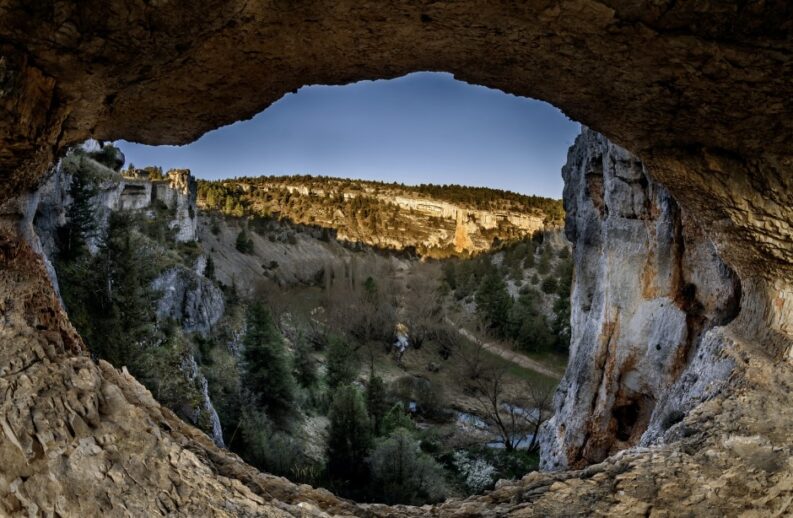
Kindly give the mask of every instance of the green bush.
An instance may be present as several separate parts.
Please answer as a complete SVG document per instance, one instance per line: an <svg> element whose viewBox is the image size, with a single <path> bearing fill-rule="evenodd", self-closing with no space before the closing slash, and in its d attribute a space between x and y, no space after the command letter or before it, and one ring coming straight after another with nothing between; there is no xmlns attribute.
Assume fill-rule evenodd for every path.
<svg viewBox="0 0 793 518"><path fill-rule="evenodd" d="M552 276L547 276L542 282L541 287L544 293L549 294L556 293L558 288L558 283L556 278Z"/></svg>
<svg viewBox="0 0 793 518"><path fill-rule="evenodd" d="M239 233L236 240L235 245L236 249L240 252L246 254L252 254L254 251L254 241L249 237L243 228Z"/></svg>
<svg viewBox="0 0 793 518"><path fill-rule="evenodd" d="M376 500L391 504L398 503L416 505L438 502L444 499L448 492L441 467L431 457L420 450L418 443L407 430L399 428L377 444L368 460L372 475L371 496Z"/></svg>

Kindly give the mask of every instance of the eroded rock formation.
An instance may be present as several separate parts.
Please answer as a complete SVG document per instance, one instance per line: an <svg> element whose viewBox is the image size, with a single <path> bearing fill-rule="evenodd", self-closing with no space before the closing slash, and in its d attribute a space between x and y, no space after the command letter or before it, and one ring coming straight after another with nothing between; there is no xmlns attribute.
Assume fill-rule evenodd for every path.
<svg viewBox="0 0 793 518"><path fill-rule="evenodd" d="M625 2L617 0L535 0L525 3L324 2L114 1L33 2L9 0L0 3L0 382L1 393L0 500L4 513L115 514L309 514L313 510L350 514L413 515L467 513L542 516L564 514L689 514L699 516L788 514L793 496L793 453L788 431L793 420L793 374L789 365L793 335L793 151L793 5L787 2ZM643 440L665 444L629 449L585 470L533 475L483 496L430 509L355 507L329 495L257 473L158 406L133 378L91 360L59 306L34 247L30 192L64 148L92 136L102 139L124 138L151 143L184 143L220 125L253 115L286 93L306 84L392 77L416 70L448 70L469 81L548 101L640 156L654 185L664 185L682 212L653 215L680 219L687 240L708 253L707 240L741 281L740 307L734 320L699 334L697 356L680 365L681 374L669 375L676 363L659 363L656 400ZM679 419L672 410L690 405L671 394L706 393L689 374L699 360L706 369L715 357L732 365L722 387ZM657 285L657 294L634 299L644 305L678 292L654 259L647 286ZM594 429L609 429L616 397L595 398ZM597 450L576 446L571 459L598 459L616 446L600 441ZM720 323L720 298L707 307L698 290L692 300L702 302L709 325ZM666 242L646 229L640 240L649 250ZM651 206L665 196L640 186ZM625 371L625 357L605 355L616 362L610 372ZM675 299L674 319L692 314ZM697 287L710 284L682 266ZM671 427L664 426L661 408L669 408ZM632 381L617 380L606 387L634 386ZM661 344L681 351L677 338Z"/></svg>
<svg viewBox="0 0 793 518"><path fill-rule="evenodd" d="M223 315L225 305L222 293L216 285L198 273L182 266L174 266L161 274L152 282L152 288L161 295L157 303L157 319L172 319L180 324L185 331L207 335L213 326Z"/></svg>
<svg viewBox="0 0 793 518"><path fill-rule="evenodd" d="M569 154L562 172L565 182L566 234L574 246L575 278L571 301L571 355L567 371L556 395L555 416L546 424L542 444L542 464L547 469L582 467L597 462L626 447L659 440L668 429L681 421L694 405L720 392L733 368L732 361L722 357L721 335L711 328L726 324L737 314L741 287L735 274L719 258L711 242L705 238L696 221L686 216L668 192L650 179L640 159L585 127Z"/></svg>
<svg viewBox="0 0 793 518"><path fill-rule="evenodd" d="M451 187L445 192L380 182L309 176L285 177L262 177L253 179L247 178L203 183L199 195L199 207L238 217L245 215L283 218L295 223L333 230L339 240L395 250L409 250L423 257L444 258L490 251L497 243L524 238L547 228L560 228L563 217L563 210L558 200L502 192L499 200L496 190Z"/></svg>

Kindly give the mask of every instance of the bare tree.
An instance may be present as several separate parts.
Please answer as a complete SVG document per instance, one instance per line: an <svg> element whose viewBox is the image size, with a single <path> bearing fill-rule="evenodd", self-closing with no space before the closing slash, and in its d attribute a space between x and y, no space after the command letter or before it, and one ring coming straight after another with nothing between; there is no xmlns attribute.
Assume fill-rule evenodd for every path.
<svg viewBox="0 0 793 518"><path fill-rule="evenodd" d="M411 343L414 348L419 349L426 340L435 338L438 328L443 323L443 313L437 278L430 270L424 269L413 273L406 283L406 291L404 295L403 310L403 319L408 328Z"/></svg>
<svg viewBox="0 0 793 518"><path fill-rule="evenodd" d="M506 450L513 451L528 441L524 448L533 453L539 448L538 434L541 424L550 417L551 389L538 383L527 382L523 383L509 384L508 379L509 363L487 355L481 345L477 345L464 353L461 381L467 385L468 391L476 403L477 413L499 437Z"/></svg>

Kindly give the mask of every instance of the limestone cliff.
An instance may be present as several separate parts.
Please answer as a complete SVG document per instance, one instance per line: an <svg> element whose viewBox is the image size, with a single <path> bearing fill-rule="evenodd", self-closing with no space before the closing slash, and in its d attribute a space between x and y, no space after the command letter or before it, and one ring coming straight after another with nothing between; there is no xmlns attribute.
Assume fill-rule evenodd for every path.
<svg viewBox="0 0 793 518"><path fill-rule="evenodd" d="M563 212L559 200L483 188L426 185L410 186L369 181L307 176L247 178L200 183L199 204L203 209L220 211L227 215L284 218L296 223L329 229L340 240L395 250L411 250L422 256L441 258L485 252L501 242L519 239L550 228L560 228Z"/></svg>
<svg viewBox="0 0 793 518"><path fill-rule="evenodd" d="M78 168L90 175L96 187L96 194L91 201L97 225L96 232L88 237L87 244L92 253L96 252L101 237L107 227L110 212L121 210L148 210L159 202L171 212L169 225L174 231L174 239L178 242L192 241L196 239L197 224L196 207L196 182L187 170L169 170L167 179L153 182L143 177L125 176L105 166L82 153L78 152L68 155L56 165L36 192L37 200L35 226L47 256L52 259L57 247L55 240L57 228L65 224L67 211L72 202L69 191L73 175Z"/></svg>
<svg viewBox="0 0 793 518"><path fill-rule="evenodd" d="M78 150L65 157L38 191L31 197L26 210L35 214L35 233L31 237L33 243L41 243L41 251L54 287L58 288L58 281L53 264L59 252L57 235L60 228L69 222L69 209L74 201L69 193L76 174L91 183L93 195L87 200L91 220L97 225L94 231L86 236L86 244L90 255L96 255L108 231L111 214L118 211L142 213L145 220L152 220L165 213L164 225L172 230L164 244L156 245L166 255L176 242L196 241L197 218L195 212L195 182L187 171L170 171L165 180L151 182L146 178L123 175L105 166ZM224 312L224 301L220 289L198 272L179 264L168 265L153 281L151 286L158 298L150 302L156 307L156 315L160 325L169 320L176 322L187 333L197 333L205 337ZM208 393L206 380L199 370L190 352L186 350L179 369L172 374L182 377L183 387L180 408L173 408L186 419L210 433L219 445L223 443L219 420Z"/></svg>
<svg viewBox="0 0 793 518"><path fill-rule="evenodd" d="M111 208L116 210L123 209L144 209L149 208L159 203L171 211L172 215L169 227L175 231L174 238L177 242L195 241L197 229L196 200L196 181L187 169L172 169L167 172L164 179L156 180L150 180L144 171L125 171L120 186L121 191L116 202Z"/></svg>
<svg viewBox="0 0 793 518"><path fill-rule="evenodd" d="M687 217L667 191L649 178L641 160L585 127L569 152L563 175L565 182L566 233L574 248L575 274L571 302L571 354L568 368L555 397L556 414L543 429L542 466L546 469L581 467L597 462L626 447L662 439L665 432L683 419L693 406L719 392L732 369L732 362L720 357L718 344L714 344L708 330L736 316L741 289L736 277L719 258L712 244L704 237L696 221Z"/></svg>
<svg viewBox="0 0 793 518"><path fill-rule="evenodd" d="M152 286L156 292L160 293L160 299L156 302L158 319L172 319L179 323L185 331L207 335L213 326L221 317L224 311L224 300L220 289L212 282L194 271L182 266L174 266L164 272L153 281Z"/></svg>

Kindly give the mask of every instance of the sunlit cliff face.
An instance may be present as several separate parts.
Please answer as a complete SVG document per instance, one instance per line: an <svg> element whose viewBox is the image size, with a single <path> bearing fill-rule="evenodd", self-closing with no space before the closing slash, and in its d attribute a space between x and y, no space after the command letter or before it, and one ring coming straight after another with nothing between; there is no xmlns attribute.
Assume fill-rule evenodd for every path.
<svg viewBox="0 0 793 518"><path fill-rule="evenodd" d="M741 281L741 303L736 317L719 331L715 352L736 364L728 385L684 418L673 441L650 452L635 450L582 473L535 475L480 499L444 504L437 512L518 512L531 515L661 509L705 515L749 510L784 513L793 468L782 459L790 457L790 352L793 339L793 156L790 145L793 135L791 6L784 3L733 5L573 0L569 2L538 1L518 6L468 2L422 5L395 1L376 6L351 2L264 5L244 2L173 2L163 5L129 2L4 3L0 17L0 133L4 137L0 155L0 273L2 325L0 329L4 441L0 444L2 505L9 514L50 509L62 514L107 512L207 514L331 512L422 515L420 510L355 507L324 492L295 487L255 472L162 409L131 377L90 360L48 285L42 264L26 242L35 201L27 196L66 147L89 137L183 144L216 127L253 115L285 93L303 85L392 77L416 70L447 70L465 80L549 101L642 159L651 180L663 186Z"/></svg>

